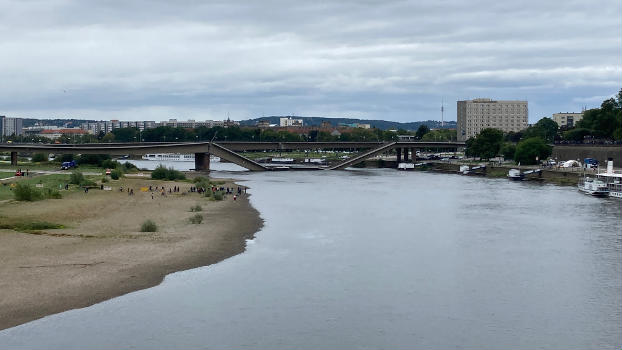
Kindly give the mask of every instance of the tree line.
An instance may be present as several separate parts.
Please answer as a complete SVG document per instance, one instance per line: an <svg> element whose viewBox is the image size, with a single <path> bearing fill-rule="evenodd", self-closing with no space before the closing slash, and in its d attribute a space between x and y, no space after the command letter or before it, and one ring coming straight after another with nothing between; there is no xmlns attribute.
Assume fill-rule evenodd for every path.
<svg viewBox="0 0 622 350"><path fill-rule="evenodd" d="M549 118L543 118L533 125L519 132L512 132L504 133L500 130L491 128L482 130L477 136L466 141L466 155L489 159L501 155L507 159L512 159L516 162L526 165L534 164L549 157L552 151L551 144L558 141L570 141L581 142L596 139L613 142L622 140L622 88L617 96L603 101L600 108L591 109L584 112L583 118L572 128L560 128L556 122Z"/></svg>

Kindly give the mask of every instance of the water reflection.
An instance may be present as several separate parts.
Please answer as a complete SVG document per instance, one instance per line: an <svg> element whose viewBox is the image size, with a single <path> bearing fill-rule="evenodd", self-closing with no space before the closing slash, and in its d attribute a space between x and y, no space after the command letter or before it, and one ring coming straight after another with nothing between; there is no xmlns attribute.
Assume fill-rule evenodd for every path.
<svg viewBox="0 0 622 350"><path fill-rule="evenodd" d="M238 173L251 187L251 201L267 222L245 253L215 265L169 275L161 286L126 295L85 309L67 312L0 332L0 344L13 348L99 348L103 347L178 348L196 347L223 348L556 348L614 348L621 344L621 243L620 202L587 197L571 188L450 175L363 169L350 171Z"/></svg>

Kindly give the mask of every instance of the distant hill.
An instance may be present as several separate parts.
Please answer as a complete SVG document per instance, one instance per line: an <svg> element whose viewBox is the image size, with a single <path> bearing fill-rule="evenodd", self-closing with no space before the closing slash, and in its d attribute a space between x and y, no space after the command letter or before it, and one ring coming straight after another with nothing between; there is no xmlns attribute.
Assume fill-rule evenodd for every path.
<svg viewBox="0 0 622 350"><path fill-rule="evenodd" d="M341 123L350 124L355 123L366 124L370 124L372 128L377 128L382 130L401 129L415 131L422 125L426 125L432 129L437 129L441 128L441 122L432 120L411 122L404 123L391 121L379 120L370 120L350 118L338 118L316 117L309 117L291 116L295 119L303 119L304 125L307 126L320 126L323 121L329 122L333 126L337 126ZM289 116L270 116L267 117L251 119L240 121L240 126L255 126L259 120L266 120L273 124L279 124L280 118ZM456 121L446 121L444 127L445 128L456 128Z"/></svg>

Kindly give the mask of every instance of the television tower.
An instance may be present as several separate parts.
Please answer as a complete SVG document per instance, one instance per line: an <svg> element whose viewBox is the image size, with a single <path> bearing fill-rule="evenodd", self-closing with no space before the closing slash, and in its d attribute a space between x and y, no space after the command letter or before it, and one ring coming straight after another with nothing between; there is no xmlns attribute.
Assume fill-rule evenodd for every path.
<svg viewBox="0 0 622 350"><path fill-rule="evenodd" d="M441 126L443 129L444 125L444 98L442 98L441 111Z"/></svg>

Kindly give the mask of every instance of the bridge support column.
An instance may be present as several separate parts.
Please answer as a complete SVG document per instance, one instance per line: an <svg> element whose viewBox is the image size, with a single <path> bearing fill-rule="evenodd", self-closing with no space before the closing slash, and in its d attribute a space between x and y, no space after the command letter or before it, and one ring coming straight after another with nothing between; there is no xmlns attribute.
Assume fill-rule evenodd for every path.
<svg viewBox="0 0 622 350"><path fill-rule="evenodd" d="M408 162L409 156L409 148L405 147L407 148L402 149L404 150L404 162Z"/></svg>
<svg viewBox="0 0 622 350"><path fill-rule="evenodd" d="M10 155L11 165L17 165L18 159L18 157L17 152L11 152Z"/></svg>
<svg viewBox="0 0 622 350"><path fill-rule="evenodd" d="M411 148L412 155L411 158L414 164L415 162L416 164L417 159L416 154L416 148Z"/></svg>
<svg viewBox="0 0 622 350"><path fill-rule="evenodd" d="M210 154L208 153L195 153L195 171L209 171L210 169Z"/></svg>
<svg viewBox="0 0 622 350"><path fill-rule="evenodd" d="M397 156L397 161L398 165L400 163L402 158L401 159L402 149L400 148L396 148Z"/></svg>

